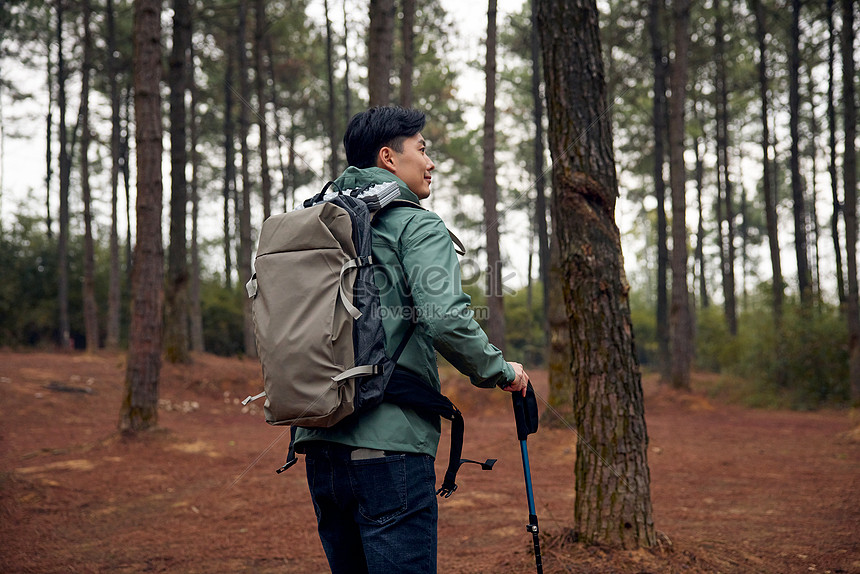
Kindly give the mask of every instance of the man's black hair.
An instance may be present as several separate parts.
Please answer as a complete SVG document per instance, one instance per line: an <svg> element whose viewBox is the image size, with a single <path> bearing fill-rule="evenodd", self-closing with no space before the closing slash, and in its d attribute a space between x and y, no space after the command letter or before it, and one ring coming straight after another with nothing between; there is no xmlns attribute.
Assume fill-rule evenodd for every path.
<svg viewBox="0 0 860 574"><path fill-rule="evenodd" d="M418 110L391 106L369 108L353 116L346 130L343 141L349 166L360 168L375 167L377 155L380 149L387 146L401 153L404 140L417 134L424 128L426 120L424 113Z"/></svg>

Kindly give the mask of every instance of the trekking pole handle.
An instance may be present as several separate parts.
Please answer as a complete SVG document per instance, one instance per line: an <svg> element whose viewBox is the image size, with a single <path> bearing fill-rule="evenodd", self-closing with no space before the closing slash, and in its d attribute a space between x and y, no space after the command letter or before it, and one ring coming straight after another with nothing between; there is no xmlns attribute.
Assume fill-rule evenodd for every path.
<svg viewBox="0 0 860 574"><path fill-rule="evenodd" d="M528 382L525 396L518 392L511 393L513 407L517 430L518 439L522 441L526 440L528 435L538 431L539 417L536 396L531 382Z"/></svg>

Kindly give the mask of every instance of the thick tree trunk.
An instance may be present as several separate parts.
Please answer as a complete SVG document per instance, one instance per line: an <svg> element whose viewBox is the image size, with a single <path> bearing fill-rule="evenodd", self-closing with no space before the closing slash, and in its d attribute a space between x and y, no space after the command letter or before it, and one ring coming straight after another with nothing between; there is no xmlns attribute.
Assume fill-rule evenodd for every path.
<svg viewBox="0 0 860 574"><path fill-rule="evenodd" d="M674 28L674 46L675 56L670 76L669 123L670 182L672 193L672 288L670 318L670 332L672 352L671 384L674 389L690 389L690 371L693 349L693 330L687 283L686 213L686 171L684 161L685 104L689 47L689 36L690 0L674 0L672 5Z"/></svg>
<svg viewBox="0 0 860 574"><path fill-rule="evenodd" d="M554 241L558 241L561 264L561 279L571 344L571 395L578 436L575 471L576 485L574 528L581 541L630 548L654 545L655 538L650 497L650 481L647 460L647 434L643 410L641 376L634 346L628 299L629 288L624 275L619 232L613 217L618 192L598 27L598 11L594 0L540 0L537 7L547 91L550 148L553 160L553 203Z"/></svg>
<svg viewBox="0 0 860 574"><path fill-rule="evenodd" d="M369 103L371 107L388 105L390 101L390 78L392 69L394 36L394 23L395 7L394 0L370 0L370 25L368 37L368 75Z"/></svg>
<svg viewBox="0 0 860 574"><path fill-rule="evenodd" d="M670 365L668 313L668 289L667 285L669 260L666 213L665 208L665 182L663 170L665 158L664 145L667 118L666 113L666 73L667 69L661 35L661 8L664 0L651 0L649 6L649 30L652 46L652 57L654 68L654 96L652 110L652 125L654 137L653 169L654 187L654 194L657 201L657 293L656 326L659 354L659 367L663 381L669 381Z"/></svg>
<svg viewBox="0 0 860 574"><path fill-rule="evenodd" d="M116 41L115 13L113 0L107 0L106 12L108 62L108 76L111 110L111 143L110 147L111 159L110 179L111 191L111 224L109 242L109 288L105 346L109 349L119 348L121 329L121 275L118 228L118 192L120 167L121 139L120 95L118 81L118 63Z"/></svg>
<svg viewBox="0 0 860 574"><path fill-rule="evenodd" d="M93 230L92 203L90 180L90 170L88 156L91 138L89 122L89 99L92 59L91 9L89 0L84 0L82 6L83 40L82 80L79 119L81 127L81 144L80 171L83 208L84 230L84 273L82 289L86 345L87 352L95 352L99 346L99 330L98 311L95 294L95 260Z"/></svg>
<svg viewBox="0 0 860 574"><path fill-rule="evenodd" d="M239 248L238 259L240 287L245 285L251 278L251 257L253 247L251 233L251 206L252 186L249 159L250 154L248 141L249 129L249 112L247 103L250 99L250 82L248 76L249 71L245 44L248 0L240 0L237 33L238 68L240 97L242 103L239 113L239 129L242 188L241 201L239 212ZM244 349L246 356L257 357L253 318L253 310L250 299L243 297L243 319Z"/></svg>
<svg viewBox="0 0 860 574"><path fill-rule="evenodd" d="M265 37L266 19L265 8L266 4L265 0L255 0L255 27L254 46L255 68L255 87L257 96L258 110L257 114L259 135L259 151L261 160L260 175L261 194L263 206L263 216L266 220L271 214L271 175L269 171L268 152L267 94L265 88L265 81L266 73L263 53L265 49Z"/></svg>
<svg viewBox="0 0 860 574"><path fill-rule="evenodd" d="M797 261L798 283L801 305L805 310L811 306L811 277L808 259L807 232L807 220L803 184L800 171L799 133L800 105L799 93L800 39L800 31L799 27L801 0L792 0L792 13L790 59L789 66L789 88L790 158L791 180L795 234L795 249Z"/></svg>
<svg viewBox="0 0 860 574"><path fill-rule="evenodd" d="M186 94L188 82L187 63L191 40L191 8L188 0L173 0L173 44L169 63L171 167L170 238L167 278L165 292L165 356L169 363L190 363L188 292L189 277L186 234L187 204L188 197L186 171L188 160L187 147Z"/></svg>
<svg viewBox="0 0 860 574"><path fill-rule="evenodd" d="M415 35L414 28L416 9L416 0L402 0L401 41L403 58L400 69L400 106L406 108L411 108L413 101L414 50L414 39Z"/></svg>
<svg viewBox="0 0 860 574"><path fill-rule="evenodd" d="M158 418L158 394L162 349L163 294L164 260L161 219L162 207L162 174L161 165L162 145L161 102L159 88L161 73L161 6L159 0L134 0L134 98L137 171L137 232L131 290L132 310L124 396L120 412L119 429L126 433L141 431L156 427Z"/></svg>
<svg viewBox="0 0 860 574"><path fill-rule="evenodd" d="M847 318L849 337L849 371L852 399L855 405L860 405L860 304L858 294L857 257L856 248L858 237L857 202L857 171L856 154L857 116L855 98L856 71L854 57L854 2L850 0L842 0L842 36L841 41L843 73L843 100L845 139L843 160L844 182L844 215L846 227L846 246L848 281Z"/></svg>
<svg viewBox="0 0 860 574"><path fill-rule="evenodd" d="M770 253L772 272L772 291L774 320L777 326L781 323L784 293L778 233L776 206L776 199L774 190L770 156L771 142L769 127L769 109L766 46L766 28L764 18L764 9L760 0L749 0L756 19L756 34L759 50L758 68L759 72L759 93L760 97L762 133L761 137L763 176L762 183L765 207L766 224Z"/></svg>
<svg viewBox="0 0 860 574"><path fill-rule="evenodd" d="M488 8L487 47L485 70L486 80L486 90L484 116L483 153L482 172L483 176L482 185L487 263L487 272L488 336L490 341L504 352L505 346L505 325L502 277L502 267L499 232L499 215L497 210L498 194L496 175L495 150L496 146L495 119L496 67L496 0L489 0Z"/></svg>

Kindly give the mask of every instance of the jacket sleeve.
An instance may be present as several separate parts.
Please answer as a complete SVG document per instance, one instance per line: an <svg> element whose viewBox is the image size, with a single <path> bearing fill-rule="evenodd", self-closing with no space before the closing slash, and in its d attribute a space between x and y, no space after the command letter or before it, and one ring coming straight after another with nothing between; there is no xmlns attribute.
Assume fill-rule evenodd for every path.
<svg viewBox="0 0 860 574"><path fill-rule="evenodd" d="M470 306L471 299L462 289L459 261L446 227L440 218L431 212L422 212L411 219L400 238L400 257L411 292L419 323L426 328L440 354L462 373L469 377L473 385L483 387L504 386L516 378L513 369L504 359L500 350L492 345L476 320Z"/></svg>

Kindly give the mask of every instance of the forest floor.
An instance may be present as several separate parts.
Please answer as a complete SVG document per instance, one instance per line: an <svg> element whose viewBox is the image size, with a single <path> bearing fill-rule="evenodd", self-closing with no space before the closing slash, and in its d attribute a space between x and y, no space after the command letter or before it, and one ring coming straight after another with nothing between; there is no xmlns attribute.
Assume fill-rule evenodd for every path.
<svg viewBox="0 0 860 574"><path fill-rule="evenodd" d="M196 355L190 367L163 366L158 431L123 439L116 430L124 378L124 355L102 352L93 355L0 351L0 572L43 572L314 573L327 571L301 463L277 476L288 441L283 429L267 426L258 407L244 408L237 402L260 388L260 371L256 361ZM568 536L573 517L575 434L567 428L542 428L528 441L545 573L860 573L860 443L850 411L797 412L747 409L707 397L703 390L714 376L696 375L694 393L680 394L659 387L653 375L644 378L654 521L662 543L656 549L632 551L580 546ZM518 442L506 393L472 388L463 379L449 375L443 389L463 410L467 427L464 457L500 459L491 474L467 464L461 471L455 496L439 500L439 571L447 573L523 573L535 571L531 537L525 530L528 514ZM443 475L448 446L446 433L440 444L436 475ZM539 395L546 396L546 373L531 373Z"/></svg>

